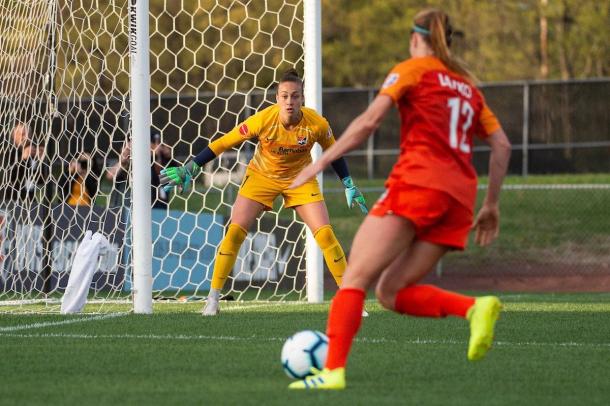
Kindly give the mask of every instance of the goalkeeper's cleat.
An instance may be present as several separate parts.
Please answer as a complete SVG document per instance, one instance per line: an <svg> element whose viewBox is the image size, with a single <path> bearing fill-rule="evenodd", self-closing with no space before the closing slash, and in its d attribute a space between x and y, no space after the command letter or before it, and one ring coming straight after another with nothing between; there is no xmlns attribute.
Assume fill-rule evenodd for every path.
<svg viewBox="0 0 610 406"><path fill-rule="evenodd" d="M218 300L212 299L208 298L204 307L202 311L202 315L205 316L213 316L218 315L220 311L219 302Z"/></svg>
<svg viewBox="0 0 610 406"><path fill-rule="evenodd" d="M502 307L500 300L494 296L487 296L476 298L475 303L468 311L467 318L470 322L470 326L471 332L468 350L468 360L473 361L482 359L491 347L494 337L494 327Z"/></svg>
<svg viewBox="0 0 610 406"><path fill-rule="evenodd" d="M220 310L219 302L220 296L220 291L216 289L210 289L206 301L206 303L202 312L202 316L214 316L219 314Z"/></svg>
<svg viewBox="0 0 610 406"><path fill-rule="evenodd" d="M290 384L288 388L291 389L312 389L335 390L341 390L346 387L345 372L345 368L338 368L331 370L325 368L324 370L318 371L313 375L307 377L302 380L296 381Z"/></svg>

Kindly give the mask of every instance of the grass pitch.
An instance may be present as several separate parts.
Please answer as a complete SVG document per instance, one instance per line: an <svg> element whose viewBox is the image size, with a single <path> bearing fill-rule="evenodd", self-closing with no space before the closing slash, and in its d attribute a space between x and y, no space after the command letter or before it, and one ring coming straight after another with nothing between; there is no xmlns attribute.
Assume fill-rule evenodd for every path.
<svg viewBox="0 0 610 406"><path fill-rule="evenodd" d="M563 294L527 295L512 294L501 296L506 308L497 326L495 347L482 362L471 363L466 360L468 325L464 320L453 318L438 320L406 317L384 311L371 301L366 305L372 315L364 321L348 365L348 389L340 392L293 392L285 389L290 381L283 373L279 359L280 349L286 337L301 329L324 330L329 303L320 305L240 302L226 304L220 317L204 318L199 315L201 303L173 304L156 304L155 313L149 316L118 313L72 316L48 315L0 315L0 404L132 404L263 405L366 405L430 404L449 405L542 405L605 405L610 403L610 376L608 372L610 357L610 294Z"/></svg>

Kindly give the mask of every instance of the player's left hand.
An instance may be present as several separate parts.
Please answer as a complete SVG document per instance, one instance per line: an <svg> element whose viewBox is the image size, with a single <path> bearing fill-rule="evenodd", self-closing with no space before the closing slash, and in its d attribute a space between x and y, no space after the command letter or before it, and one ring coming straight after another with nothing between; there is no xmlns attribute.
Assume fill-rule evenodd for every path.
<svg viewBox="0 0 610 406"><path fill-rule="evenodd" d="M472 228L475 230L475 242L481 246L485 246L489 244L499 236L499 208L497 204L484 204L479 211Z"/></svg>
<svg viewBox="0 0 610 406"><path fill-rule="evenodd" d="M360 209L364 214L368 214L368 210L364 196L354 184L351 176L348 176L344 178L343 177L342 182L345 187L345 193L348 207L352 208L357 204Z"/></svg>

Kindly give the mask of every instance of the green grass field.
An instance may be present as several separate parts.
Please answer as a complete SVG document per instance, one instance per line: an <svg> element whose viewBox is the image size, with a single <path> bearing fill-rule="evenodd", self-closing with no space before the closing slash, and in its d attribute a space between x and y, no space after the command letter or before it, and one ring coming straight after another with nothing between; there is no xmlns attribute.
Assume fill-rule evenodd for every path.
<svg viewBox="0 0 610 406"><path fill-rule="evenodd" d="M610 376L608 370L610 358L610 294L563 294L529 295L511 294L501 296L506 308L497 327L495 347L483 361L471 364L466 360L467 322L454 318L440 320L411 318L383 311L370 301L367 306L372 315L364 321L350 360L347 390L340 392L292 392L285 389L290 380L284 375L279 362L280 349L286 337L301 329L324 330L328 305L244 303L228 303L219 317L205 319L198 314L202 304L155 304L155 315L112 314L88 316L32 315L0 315L0 404L53 404L290 405L403 405L407 404L428 405L606 405L610 403Z"/></svg>
<svg viewBox="0 0 610 406"><path fill-rule="evenodd" d="M496 331L496 345L485 360L472 364L465 359L469 328L464 320L452 318L438 320L404 317L383 310L371 300L366 305L372 316L364 320L348 369L348 390L341 392L290 393L286 388L290 381L283 373L279 359L281 346L288 335L303 329L325 330L328 302L313 306L301 302L279 303L245 301L225 303L220 318L201 318L201 303L156 303L153 316L130 314L130 304L104 304L101 314L66 316L50 313L45 304L14 309L48 314L0 314L0 404L62 404L186 404L209 405L405 405L605 405L610 404L610 293L588 294L501 294L506 307ZM499 241L485 251L472 246L463 254L450 254L471 264L491 258L496 261L517 257L524 261L551 260L556 252L584 262L608 263L610 219L606 212L610 189L584 190L556 190L506 190L502 197L502 231ZM344 247L348 249L363 216L356 210L347 210L339 183L328 179L326 200L332 223ZM216 210L226 215L233 200L210 192L203 201L201 194L173 198L172 209L197 212ZM610 175L508 177L506 184L610 184ZM370 204L379 196L383 180L359 181ZM282 210L281 217L293 217L292 210ZM90 310L100 311L99 303Z"/></svg>
<svg viewBox="0 0 610 406"><path fill-rule="evenodd" d="M610 189L504 190L501 196L501 233L497 243L489 249L477 249L471 241L468 253L469 258L492 254L498 257L508 257L516 255L522 259L525 251L530 258L538 258L541 250L556 249L563 244L577 244L588 253L597 254L601 251L610 256L608 249L610 245L610 216L608 216L608 203L610 196ZM341 242L349 247L359 224L357 212L346 209L342 193L326 193L326 200L333 225ZM610 175L583 175L508 177L505 183L509 185L590 184L610 184ZM363 187L382 187L383 180L359 181ZM370 192L365 194L368 202L372 205L382 192ZM325 183L325 187L337 189L341 186L334 179ZM484 196L484 190L479 190L478 206ZM480 178L480 184L486 184L487 178Z"/></svg>

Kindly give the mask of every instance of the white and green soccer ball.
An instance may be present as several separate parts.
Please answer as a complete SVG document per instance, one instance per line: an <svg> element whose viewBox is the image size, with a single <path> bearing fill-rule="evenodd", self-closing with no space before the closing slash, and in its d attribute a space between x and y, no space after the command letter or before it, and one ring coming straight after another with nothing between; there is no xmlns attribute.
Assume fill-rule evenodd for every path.
<svg viewBox="0 0 610 406"><path fill-rule="evenodd" d="M287 339L283 346L281 354L281 360L284 371L289 377L296 379L302 379L311 374L312 367L317 369L322 370L326 361L328 350L328 337L324 334L318 331L310 330L305 330L296 333Z"/></svg>

